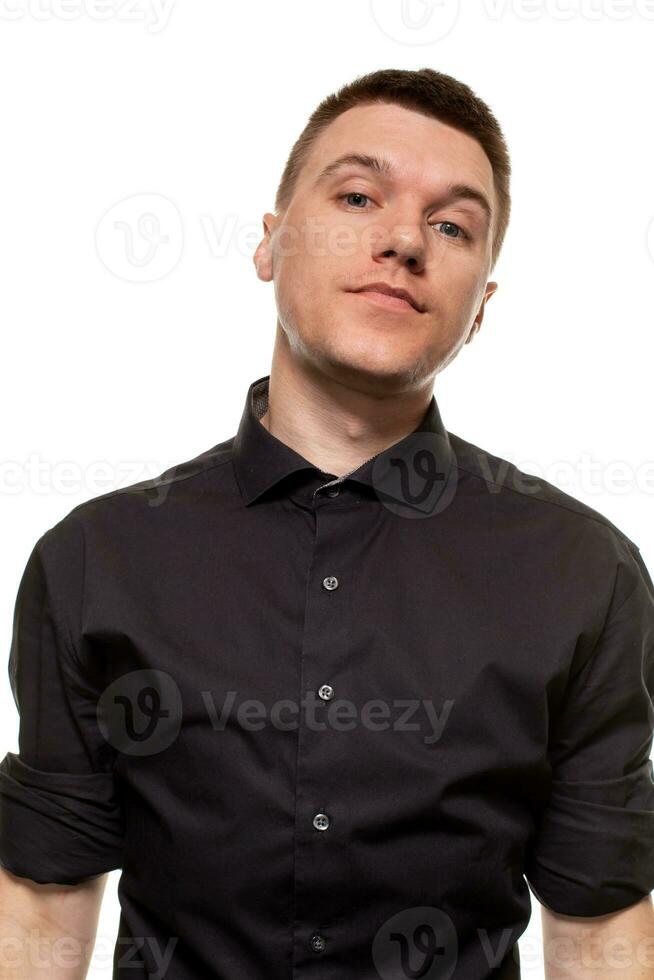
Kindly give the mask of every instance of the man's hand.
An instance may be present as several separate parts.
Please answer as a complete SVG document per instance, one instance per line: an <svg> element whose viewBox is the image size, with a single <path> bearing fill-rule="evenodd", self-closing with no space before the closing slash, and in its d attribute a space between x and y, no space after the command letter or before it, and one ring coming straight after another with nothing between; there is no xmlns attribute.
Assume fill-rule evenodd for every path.
<svg viewBox="0 0 654 980"><path fill-rule="evenodd" d="M39 884L29 879L16 876L0 867L0 980L85 980L94 945L100 908L107 878L106 874L75 885L51 884Z"/></svg>
<svg viewBox="0 0 654 980"><path fill-rule="evenodd" d="M555 913L541 905L541 912L546 980L635 980L654 980L654 906L650 895L635 904L607 915L588 917L567 916Z"/></svg>

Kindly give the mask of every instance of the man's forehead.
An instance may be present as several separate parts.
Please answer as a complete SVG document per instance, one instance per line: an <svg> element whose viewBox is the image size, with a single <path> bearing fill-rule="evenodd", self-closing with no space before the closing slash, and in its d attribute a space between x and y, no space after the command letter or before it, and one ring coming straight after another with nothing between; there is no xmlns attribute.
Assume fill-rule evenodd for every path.
<svg viewBox="0 0 654 980"><path fill-rule="evenodd" d="M331 167L342 157L362 155L391 162L393 172L387 175L430 181L442 171L447 181L471 178L477 181L480 190L486 190L488 197L493 195L493 173L491 164L481 144L472 136L435 118L392 104L355 106L341 114L324 128L312 144L303 168L305 180L313 185L323 172Z"/></svg>

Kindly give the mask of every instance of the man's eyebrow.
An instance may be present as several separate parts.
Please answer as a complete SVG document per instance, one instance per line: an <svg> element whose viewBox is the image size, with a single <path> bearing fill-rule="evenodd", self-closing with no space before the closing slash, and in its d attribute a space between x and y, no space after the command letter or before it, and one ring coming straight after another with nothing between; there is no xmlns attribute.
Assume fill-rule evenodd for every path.
<svg viewBox="0 0 654 980"><path fill-rule="evenodd" d="M391 176L394 169L391 163L386 159L371 155L355 153L350 153L339 157L327 165L319 174L315 182L316 185L322 182L337 171L347 166L358 166L367 169L371 169L376 173L383 176Z"/></svg>
<svg viewBox="0 0 654 980"><path fill-rule="evenodd" d="M366 169L372 170L375 174L386 177L393 177L395 170L393 164L387 159L373 155L354 153L349 153L339 157L325 166L320 172L314 183L315 187L340 170L350 166L356 166ZM488 224L490 224L493 212L489 200L484 192L464 183L452 183L446 189L445 200L463 199L472 201L477 203L484 213Z"/></svg>

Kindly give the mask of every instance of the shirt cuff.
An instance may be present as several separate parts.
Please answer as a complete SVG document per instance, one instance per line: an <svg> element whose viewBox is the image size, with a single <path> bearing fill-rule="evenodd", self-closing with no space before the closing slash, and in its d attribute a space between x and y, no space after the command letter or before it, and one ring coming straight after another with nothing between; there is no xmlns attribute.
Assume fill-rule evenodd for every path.
<svg viewBox="0 0 654 980"><path fill-rule="evenodd" d="M75 884L120 867L122 863L124 836L123 814L116 795L114 776L110 771L81 774L40 771L29 766L17 755L10 751L0 763L0 865L13 874L41 883Z"/></svg>
<svg viewBox="0 0 654 980"><path fill-rule="evenodd" d="M618 779L581 782L552 783L552 794L538 832L536 846L527 858L525 872L528 883L539 902L554 912L574 916L596 916L617 911L639 901L654 890L654 785L651 759L647 759L638 769Z"/></svg>

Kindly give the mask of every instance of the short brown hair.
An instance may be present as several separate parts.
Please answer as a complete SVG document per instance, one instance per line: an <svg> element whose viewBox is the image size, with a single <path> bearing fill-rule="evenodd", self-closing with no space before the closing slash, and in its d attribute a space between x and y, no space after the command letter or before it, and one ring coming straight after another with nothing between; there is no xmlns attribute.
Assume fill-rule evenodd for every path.
<svg viewBox="0 0 654 980"><path fill-rule="evenodd" d="M314 111L290 152L276 193L275 213L286 210L293 195L299 174L307 158L311 145L323 129L339 115L357 105L373 103L394 103L433 117L474 137L485 151L493 170L495 190L499 206L491 256L491 269L495 264L502 246L509 221L511 202L509 189L511 166L506 142L498 122L488 105L477 96L469 86L453 77L430 68L423 68L418 70L382 69L358 77L324 99Z"/></svg>

